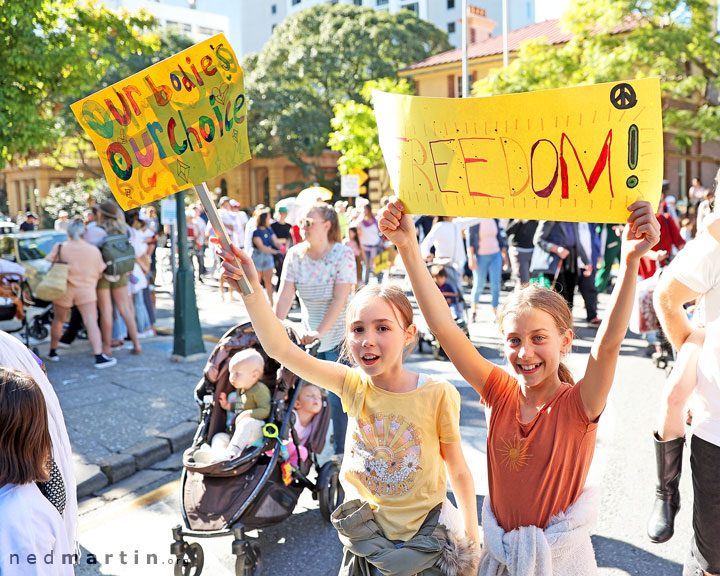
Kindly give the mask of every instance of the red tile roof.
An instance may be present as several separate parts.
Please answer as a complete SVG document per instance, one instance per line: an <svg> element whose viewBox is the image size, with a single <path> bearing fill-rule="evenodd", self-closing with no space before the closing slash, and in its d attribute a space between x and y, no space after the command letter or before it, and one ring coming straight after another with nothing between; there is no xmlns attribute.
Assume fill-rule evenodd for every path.
<svg viewBox="0 0 720 576"><path fill-rule="evenodd" d="M508 51L513 52L518 50L521 42L531 39L546 38L549 44L554 45L568 42L573 35L568 32L564 31L559 24L559 19L552 19L513 30L508 33ZM503 50L503 36L499 35L468 45L468 60L472 59L501 54ZM426 59L408 66L402 70L410 70L462 61L462 50L458 48L431 56ZM629 31L636 27L639 23L634 19L629 19L613 32L618 33Z"/></svg>

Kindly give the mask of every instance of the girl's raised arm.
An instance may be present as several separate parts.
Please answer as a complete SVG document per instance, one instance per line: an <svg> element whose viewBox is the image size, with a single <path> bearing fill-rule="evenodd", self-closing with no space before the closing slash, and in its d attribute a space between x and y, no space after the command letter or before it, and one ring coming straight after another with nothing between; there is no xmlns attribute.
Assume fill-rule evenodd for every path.
<svg viewBox="0 0 720 576"><path fill-rule="evenodd" d="M412 218L404 213L404 204L394 197L381 213L380 230L397 247L410 279L414 294L429 328L438 340L452 362L467 382L480 394L489 375L494 367L492 363L482 357L475 347L457 325L443 295L435 283L421 255Z"/></svg>
<svg viewBox="0 0 720 576"><path fill-rule="evenodd" d="M258 279L257 273L250 257L235 246L231 246L234 253L222 252L224 275L229 284L241 294L252 322L255 331L266 353L299 377L309 382L327 389L341 396L347 368L341 364L317 359L290 341L284 326L274 313L267 300ZM243 274L253 289L253 294L243 295L237 281ZM236 257L242 267L242 273L233 263Z"/></svg>
<svg viewBox="0 0 720 576"><path fill-rule="evenodd" d="M593 345L584 378L579 383L581 397L590 422L596 420L604 409L613 381L621 344L626 334L633 306L640 258L658 242L660 234L660 226L650 203L646 201L638 201L628 207L631 212L623 234L621 260L619 275L608 306L607 313L599 329Z"/></svg>

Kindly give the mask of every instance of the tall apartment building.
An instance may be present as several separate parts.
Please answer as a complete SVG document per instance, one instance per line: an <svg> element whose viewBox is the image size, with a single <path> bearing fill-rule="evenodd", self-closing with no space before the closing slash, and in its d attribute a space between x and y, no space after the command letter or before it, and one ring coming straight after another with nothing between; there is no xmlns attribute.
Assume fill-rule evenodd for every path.
<svg viewBox="0 0 720 576"><path fill-rule="evenodd" d="M448 33L449 41L456 47L460 47L461 37L460 25L462 0L230 0L105 0L107 5L118 4L127 7L141 5L151 12L162 9L163 13L161 20L172 20L175 8L185 19L190 12L190 25L194 25L191 14L216 14L225 16L229 23L228 38L238 56L253 52L259 52L270 37L275 27L288 16L311 6L339 3L370 7L377 10L386 10L393 13L403 9L413 10L418 17L431 22ZM513 30L535 22L535 0L508 0L508 29ZM469 0L468 4L485 10L488 19L502 23L502 0ZM493 34L501 34L501 27L499 23Z"/></svg>
<svg viewBox="0 0 720 576"><path fill-rule="evenodd" d="M197 10L192 1L184 0L178 2L153 0L100 0L103 4L112 10L124 9L133 12L143 9L157 19L161 28L173 28L190 38L195 42L200 42L221 32L229 36L231 25L229 16L222 11L216 10Z"/></svg>

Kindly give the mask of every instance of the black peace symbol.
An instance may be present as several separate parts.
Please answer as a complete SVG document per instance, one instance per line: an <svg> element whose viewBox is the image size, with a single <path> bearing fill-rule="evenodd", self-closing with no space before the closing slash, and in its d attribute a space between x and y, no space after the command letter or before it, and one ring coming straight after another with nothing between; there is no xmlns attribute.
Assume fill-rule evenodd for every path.
<svg viewBox="0 0 720 576"><path fill-rule="evenodd" d="M636 93L631 85L626 83L622 83L614 86L611 91L610 98L611 102L615 108L622 110L634 107L637 103Z"/></svg>

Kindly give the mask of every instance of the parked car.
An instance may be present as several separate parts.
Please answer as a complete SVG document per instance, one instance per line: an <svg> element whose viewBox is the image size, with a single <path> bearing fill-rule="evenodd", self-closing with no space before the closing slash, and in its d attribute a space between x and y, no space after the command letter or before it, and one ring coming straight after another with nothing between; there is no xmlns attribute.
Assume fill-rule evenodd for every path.
<svg viewBox="0 0 720 576"><path fill-rule="evenodd" d="M16 224L4 214L0 213L0 234L6 234L15 233L19 231L17 224Z"/></svg>
<svg viewBox="0 0 720 576"><path fill-rule="evenodd" d="M44 275L49 269L52 264L44 259L50 252L54 245L67 239L67 234L53 230L42 230L29 232L7 234L0 236L0 258L16 262L26 268L26 280L33 296L37 286Z"/></svg>

